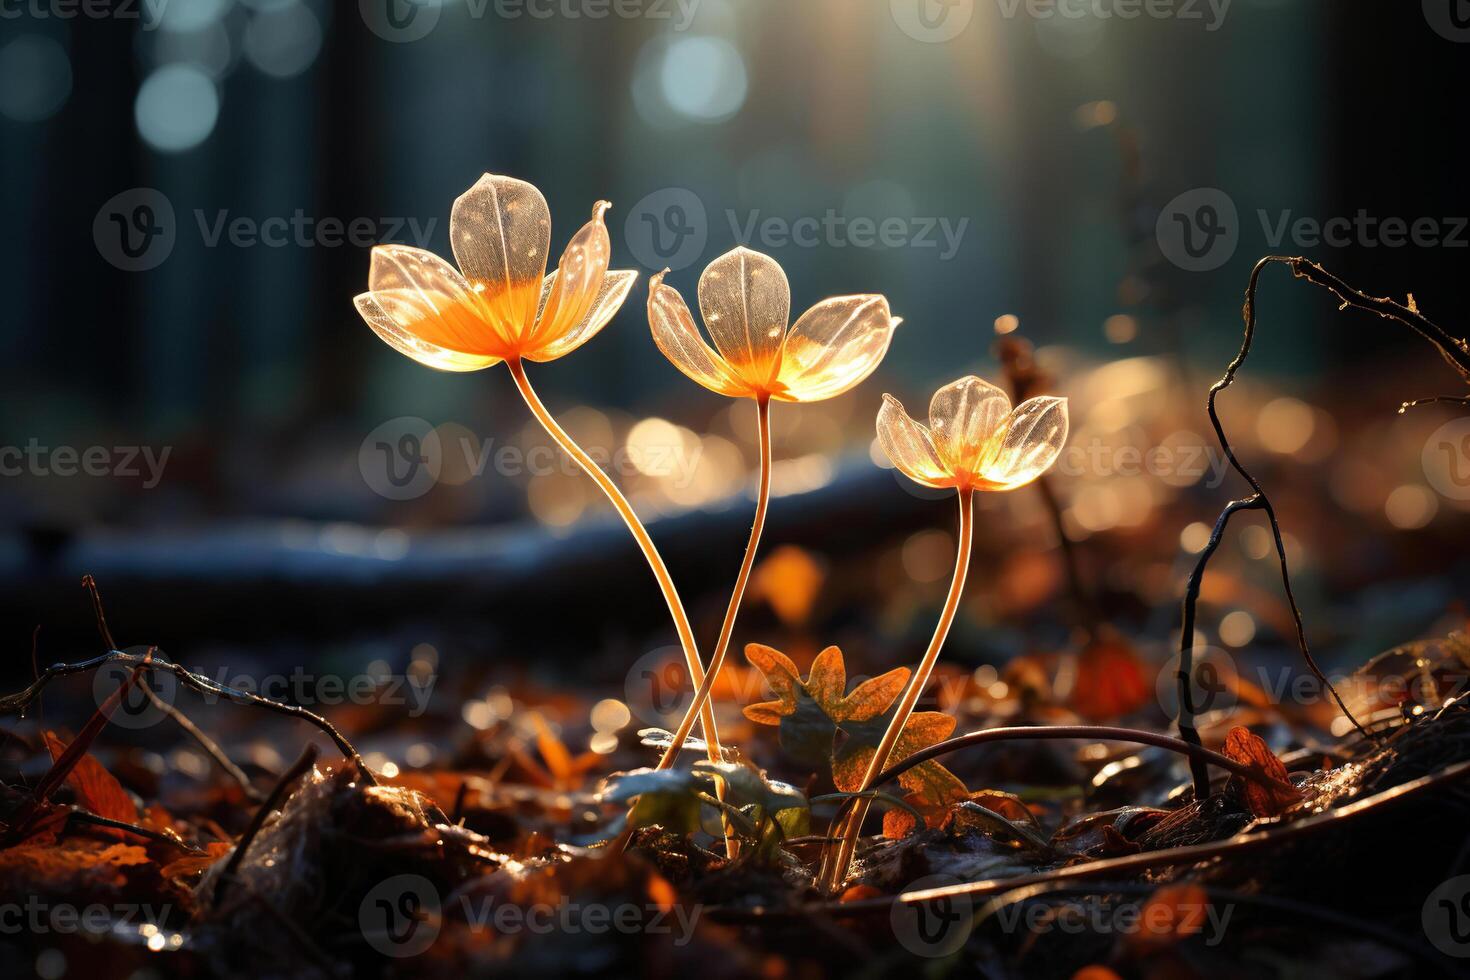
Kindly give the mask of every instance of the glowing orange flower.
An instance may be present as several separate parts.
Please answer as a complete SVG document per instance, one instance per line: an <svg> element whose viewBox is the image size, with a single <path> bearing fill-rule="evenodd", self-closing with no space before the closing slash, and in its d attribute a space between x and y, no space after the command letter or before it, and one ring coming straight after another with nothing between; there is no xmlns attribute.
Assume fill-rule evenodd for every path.
<svg viewBox="0 0 1470 980"><path fill-rule="evenodd" d="M601 330L621 306L638 274L632 271L608 271L610 241L602 218L610 203L597 202L590 221L569 241L557 270L545 276L551 227L548 205L536 186L509 177L486 174L454 203L449 230L458 269L427 250L394 244L373 248L368 292L354 298L359 312L378 335L394 349L434 369L462 372L481 370L506 360L548 361L572 352Z"/></svg>
<svg viewBox="0 0 1470 980"><path fill-rule="evenodd" d="M810 308L788 331L791 290L782 268L770 257L741 246L713 261L703 273L698 286L699 303L714 349L703 339L681 294L663 283L664 272L651 278L648 308L653 337L660 350L687 376L719 394L794 402L813 402L842 394L866 378L883 359L899 319L891 316L886 299L878 294L830 298Z"/></svg>
<svg viewBox="0 0 1470 980"><path fill-rule="evenodd" d="M983 490L1010 490L1032 482L1056 461L1068 433L1067 399L1045 395L1029 399L1013 410L1007 393L975 376L968 376L938 389L931 402L928 428L910 418L899 401L886 393L877 420L877 434L883 450L896 467L914 481L929 487Z"/></svg>

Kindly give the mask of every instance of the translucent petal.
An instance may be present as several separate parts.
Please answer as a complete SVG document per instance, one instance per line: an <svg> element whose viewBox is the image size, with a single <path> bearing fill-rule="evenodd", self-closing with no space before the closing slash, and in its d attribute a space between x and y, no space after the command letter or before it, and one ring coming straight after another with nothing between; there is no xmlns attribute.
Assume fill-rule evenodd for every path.
<svg viewBox="0 0 1470 980"><path fill-rule="evenodd" d="M901 320L892 317L886 299L878 295L859 295L833 298L817 304L800 317L787 335L781 356L776 397L782 400L806 402L823 400L846 392L870 375L887 352L894 329Z"/></svg>
<svg viewBox="0 0 1470 980"><path fill-rule="evenodd" d="M976 474L981 465L991 454L992 443L1011 409L1010 399L1003 390L975 376L967 376L939 389L931 399L929 423L935 445L951 472L960 475Z"/></svg>
<svg viewBox="0 0 1470 980"><path fill-rule="evenodd" d="M603 286L610 258L610 240L602 217L611 204L601 200L594 208L591 220L576 233L568 244L552 277L552 286L549 293L543 288L534 336L527 346L528 350L538 350L547 347L568 331L581 325Z"/></svg>
<svg viewBox="0 0 1470 980"><path fill-rule="evenodd" d="M439 346L425 339L402 321L412 319L409 312L423 309L414 297L400 297L391 291L384 294L363 293L353 300L360 313L377 335L396 350L429 367L445 371L464 372L480 370L498 363L501 359L494 356L468 353Z"/></svg>
<svg viewBox="0 0 1470 980"><path fill-rule="evenodd" d="M996 489L1008 490L1030 483L1051 467L1058 457L1067 437L1069 427L1068 404L1064 397L1042 396L1029 399L1016 408L1005 421L1003 433L996 441L990 456L983 465L981 476Z"/></svg>
<svg viewBox="0 0 1470 980"><path fill-rule="evenodd" d="M691 379L717 393L733 397L740 397L755 394L749 386L736 377L724 360L712 350L699 334L687 305L677 290L663 284L664 272L651 278L648 307L649 321L655 343L668 359Z"/></svg>
<svg viewBox="0 0 1470 980"><path fill-rule="evenodd" d="M616 270L606 273L586 312L580 322L561 334L545 347L525 354L528 359L535 361L548 361L568 354L589 340L605 326L621 307L638 276L637 271L625 270ZM548 277L548 284L559 275L559 271Z"/></svg>
<svg viewBox="0 0 1470 980"><path fill-rule="evenodd" d="M389 244L372 249L369 276L369 289L385 313L401 328L420 337L433 345L473 354L502 356L504 345L486 321L483 305L457 270L431 252L409 246Z"/></svg>
<svg viewBox="0 0 1470 980"><path fill-rule="evenodd" d="M897 468L915 482L932 487L954 486L954 481L937 452L928 429L911 418L897 399L885 393L884 401L877 418L877 435L884 452Z"/></svg>
<svg viewBox="0 0 1470 980"><path fill-rule="evenodd" d="M759 389L766 388L773 382L784 336L789 322L790 302L789 284L781 267L770 257L743 247L739 247L714 260L704 271L698 284L698 297L705 325L716 348L731 368L744 380Z"/></svg>
<svg viewBox="0 0 1470 980"><path fill-rule="evenodd" d="M487 174L453 203L450 228L451 242L458 265L486 305L488 317L493 327L512 343L520 343L529 337L534 325L549 248L551 218L544 196L531 184L507 177Z"/></svg>

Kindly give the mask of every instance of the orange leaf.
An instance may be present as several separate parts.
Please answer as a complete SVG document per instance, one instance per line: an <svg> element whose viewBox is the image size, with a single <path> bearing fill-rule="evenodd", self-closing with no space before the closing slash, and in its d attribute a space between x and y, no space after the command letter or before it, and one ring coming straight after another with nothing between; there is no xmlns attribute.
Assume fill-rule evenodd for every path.
<svg viewBox="0 0 1470 980"><path fill-rule="evenodd" d="M1078 657L1076 679L1069 706L1089 720L1102 721L1126 715L1140 708L1154 696L1153 686L1136 651L1122 636L1111 630L1099 632Z"/></svg>
<svg viewBox="0 0 1470 980"><path fill-rule="evenodd" d="M207 845L205 852L177 858L160 868L160 875L167 880L186 878L206 870L233 850L233 845L223 841L216 841Z"/></svg>
<svg viewBox="0 0 1470 980"><path fill-rule="evenodd" d="M84 752L66 777L66 783L72 788L80 805L99 816L128 823L137 823L138 811L132 799L112 774L94 757ZM52 732L45 731L43 737L54 763L60 762L69 746Z"/></svg>
<svg viewBox="0 0 1470 980"><path fill-rule="evenodd" d="M1242 784L1241 791L1248 809L1258 818L1278 816L1301 799L1301 792L1291 785L1286 767L1270 750L1264 741L1244 727L1236 726L1227 735L1221 752L1227 757L1280 784L1274 787L1265 785L1255 780L1245 780L1235 776L1232 781Z"/></svg>
<svg viewBox="0 0 1470 980"><path fill-rule="evenodd" d="M1137 951L1148 951L1170 946L1183 939L1201 932L1206 924L1209 902L1208 892L1198 885L1187 883L1162 887L1147 900L1139 916L1138 930L1129 936L1129 944Z"/></svg>

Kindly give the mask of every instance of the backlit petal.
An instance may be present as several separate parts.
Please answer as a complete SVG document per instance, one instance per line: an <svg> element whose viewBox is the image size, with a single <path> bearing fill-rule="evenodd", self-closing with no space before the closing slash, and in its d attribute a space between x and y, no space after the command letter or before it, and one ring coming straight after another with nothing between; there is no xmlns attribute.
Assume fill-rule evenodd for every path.
<svg viewBox="0 0 1470 980"><path fill-rule="evenodd" d="M717 349L731 368L743 379L757 388L765 388L773 381L782 343L789 320L790 296L789 285L781 267L770 257L743 247L739 247L713 261L704 271L698 284L698 297L706 328Z"/></svg>
<svg viewBox="0 0 1470 980"><path fill-rule="evenodd" d="M997 489L1013 489L1031 482L1051 467L1058 457L1067 437L1069 427L1068 404L1064 397L1042 396L1029 399L1016 408L1005 421L1003 432L982 468L982 476Z"/></svg>
<svg viewBox="0 0 1470 980"><path fill-rule="evenodd" d="M493 326L510 342L524 342L532 331L546 267L550 236L550 213L544 197L532 184L507 177L487 174L453 203L449 235L461 271L484 301Z"/></svg>
<svg viewBox="0 0 1470 980"><path fill-rule="evenodd" d="M658 347L671 362L690 378L713 391L732 397L740 397L753 394L749 386L736 377L721 357L712 350L699 334L687 305L677 290L662 283L665 273L659 273L650 280L648 314L653 337Z"/></svg>
<svg viewBox="0 0 1470 980"><path fill-rule="evenodd" d="M621 307L638 276L637 271L625 270L614 270L605 274L600 287L580 322L561 334L544 348L526 353L528 359L536 361L548 361L568 354L589 340L607 324ZM559 275L559 270L547 279L552 281Z"/></svg>
<svg viewBox="0 0 1470 980"><path fill-rule="evenodd" d="M880 445L888 457L898 469L915 482L932 487L953 486L953 480L936 450L928 429L911 418L897 399L885 393L884 402L877 418L877 433Z"/></svg>
<svg viewBox="0 0 1470 980"><path fill-rule="evenodd" d="M402 298L401 294L391 291L383 294L364 293L356 297L354 301L360 313L377 335L396 350L429 367L445 371L464 372L480 370L498 363L501 359L494 356L468 353L439 346L427 340L403 321L414 324L416 315L421 308L415 300Z"/></svg>
<svg viewBox="0 0 1470 980"><path fill-rule="evenodd" d="M568 331L582 324L602 288L608 268L610 253L610 239L602 218L610 203L601 201L594 208L591 220L576 233L568 244L552 277L552 287L548 293L543 292L534 335L527 351L541 349L555 342Z"/></svg>
<svg viewBox="0 0 1470 980"><path fill-rule="evenodd" d="M977 377L967 376L941 388L934 395L930 405L930 429L935 445L950 471L958 475L975 474L991 454L992 444L1011 408L1010 399L1003 390Z"/></svg>
<svg viewBox="0 0 1470 980"><path fill-rule="evenodd" d="M783 400L808 402L830 398L848 391L870 375L887 352L894 329L900 321L892 317L886 299L878 295L859 295L833 298L817 304L800 317L787 335L781 356L776 397Z"/></svg>
<svg viewBox="0 0 1470 980"><path fill-rule="evenodd" d="M376 298L378 306L403 330L420 337L431 345L472 354L501 356L504 344L486 322L483 306L460 273L433 253L409 246L389 244L372 249L368 289Z"/></svg>

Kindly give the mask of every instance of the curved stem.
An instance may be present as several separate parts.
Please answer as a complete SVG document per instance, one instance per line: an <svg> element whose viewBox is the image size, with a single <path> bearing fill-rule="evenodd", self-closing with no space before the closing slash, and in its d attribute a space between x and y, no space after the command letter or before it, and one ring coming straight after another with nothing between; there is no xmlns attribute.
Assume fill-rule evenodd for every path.
<svg viewBox="0 0 1470 980"><path fill-rule="evenodd" d="M733 631L734 623L748 582L763 529L769 502L772 464L772 446L769 397L763 396L757 400L760 471L756 510L744 557L732 592L709 668L657 768L662 771L673 765L696 719L707 703L714 683L723 666Z"/></svg>
<svg viewBox="0 0 1470 980"><path fill-rule="evenodd" d="M955 617L966 579L971 553L973 530L972 490L963 487L958 494L959 509L956 566L947 598L930 644L899 702L899 706L869 764L859 791L869 790L883 771L929 677ZM857 838L871 801L864 798L855 805L841 833L842 843L826 869L824 885L827 891L833 891L844 881L856 847Z"/></svg>
<svg viewBox="0 0 1470 980"><path fill-rule="evenodd" d="M629 502L605 472L562 428L541 402L531 385L518 358L506 362L519 391L533 415L552 438L598 485L625 523L648 562L671 613L693 684L703 684L705 676L689 620L667 568L647 531ZM699 717L711 761L721 761L722 755L712 709L707 702ZM731 842L727 837L727 850Z"/></svg>

